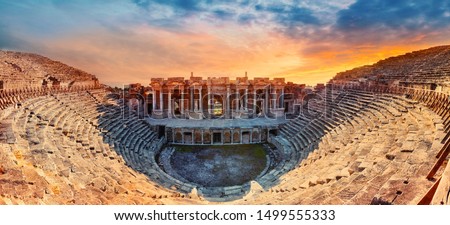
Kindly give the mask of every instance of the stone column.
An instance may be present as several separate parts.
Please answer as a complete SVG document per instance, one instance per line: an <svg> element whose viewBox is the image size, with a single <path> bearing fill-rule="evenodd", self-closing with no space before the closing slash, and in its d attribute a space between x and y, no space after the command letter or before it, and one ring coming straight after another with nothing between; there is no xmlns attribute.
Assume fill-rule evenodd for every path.
<svg viewBox="0 0 450 225"><path fill-rule="evenodd" d="M160 108L162 112L162 116L163 114L163 109L164 111L163 102L163 90L161 87L160 92Z"/></svg>
<svg viewBox="0 0 450 225"><path fill-rule="evenodd" d="M248 88L245 89L244 104L243 105L245 110L247 110L248 106Z"/></svg>
<svg viewBox="0 0 450 225"><path fill-rule="evenodd" d="M254 89L253 92L253 115L257 115L256 114L257 100L256 89Z"/></svg>
<svg viewBox="0 0 450 225"><path fill-rule="evenodd" d="M208 98L207 99L208 102L207 105L208 118L211 118L211 105L212 107L211 100L211 87L208 86L207 93Z"/></svg>
<svg viewBox="0 0 450 225"><path fill-rule="evenodd" d="M181 96L180 107L180 111L183 116L184 114L184 87L182 87L181 90Z"/></svg>
<svg viewBox="0 0 450 225"><path fill-rule="evenodd" d="M277 92L275 87L273 94L272 92L272 99L273 97L272 102L273 102L272 104L272 108L275 109L277 108Z"/></svg>
<svg viewBox="0 0 450 225"><path fill-rule="evenodd" d="M230 111L230 88L231 87L227 86L227 94L225 100L226 98L226 118L231 118L229 117Z"/></svg>
<svg viewBox="0 0 450 225"><path fill-rule="evenodd" d="M239 90L236 86L236 110L234 111L238 112L240 107L239 108L240 95Z"/></svg>
<svg viewBox="0 0 450 225"><path fill-rule="evenodd" d="M194 110L194 90L191 86L190 88L190 107L189 111L193 112L192 111Z"/></svg>
<svg viewBox="0 0 450 225"><path fill-rule="evenodd" d="M153 107L152 105L152 111L156 109L156 90L153 90L152 93L153 93L152 96L152 103Z"/></svg>
<svg viewBox="0 0 450 225"><path fill-rule="evenodd" d="M264 111L265 116L268 112L269 98L269 91L267 87L265 87L265 96Z"/></svg>
<svg viewBox="0 0 450 225"><path fill-rule="evenodd" d="M280 101L280 103L279 106L280 104L279 108L284 108L284 86L281 90Z"/></svg>
<svg viewBox="0 0 450 225"><path fill-rule="evenodd" d="M241 145L243 140L242 139L242 134L243 132L241 128L240 133L240 143Z"/></svg>
<svg viewBox="0 0 450 225"><path fill-rule="evenodd" d="M171 98L171 91L169 88L168 93L168 101L167 99L168 105L168 118L172 118L172 110L171 101L172 103Z"/></svg>
<svg viewBox="0 0 450 225"><path fill-rule="evenodd" d="M203 138L204 134L204 131L202 127L201 132L201 143L203 146L204 142L204 136Z"/></svg>
<svg viewBox="0 0 450 225"><path fill-rule="evenodd" d="M202 112L203 115L203 106L202 102L203 102L202 96L203 98L202 93L202 87L200 87L199 90L199 101L198 105L199 103L199 108L200 112Z"/></svg>
<svg viewBox="0 0 450 225"><path fill-rule="evenodd" d="M226 105L227 105L226 100L225 93L221 93L222 103L222 117L223 115L226 119L227 110Z"/></svg>

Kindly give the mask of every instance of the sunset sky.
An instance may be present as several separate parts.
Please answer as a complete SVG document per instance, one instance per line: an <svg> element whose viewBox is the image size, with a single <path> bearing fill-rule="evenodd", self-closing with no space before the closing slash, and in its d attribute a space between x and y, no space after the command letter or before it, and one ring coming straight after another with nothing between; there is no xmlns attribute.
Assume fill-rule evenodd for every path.
<svg viewBox="0 0 450 225"><path fill-rule="evenodd" d="M283 77L290 81L309 84L325 82L338 72L374 62L387 57L433 46L450 44L450 0L359 0L253 1L247 0L229 1L207 0L87 0L71 1L55 0L0 0L0 49L38 53L97 75L102 83L119 86L123 84L138 82L148 84L151 77L188 76L192 70L196 76L243 76L246 70L250 77Z"/></svg>

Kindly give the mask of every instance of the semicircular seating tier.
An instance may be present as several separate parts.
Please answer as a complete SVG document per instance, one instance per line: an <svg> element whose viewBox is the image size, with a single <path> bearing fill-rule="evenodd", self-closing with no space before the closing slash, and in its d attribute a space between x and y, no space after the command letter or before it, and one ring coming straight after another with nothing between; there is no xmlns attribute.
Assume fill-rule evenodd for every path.
<svg viewBox="0 0 450 225"><path fill-rule="evenodd" d="M321 95L322 100L303 102L300 115L280 126L277 134L270 134L268 139L278 150L282 160L271 170L248 184L239 187L211 190L234 204L449 204L450 166L446 166L450 149L450 99L444 87L439 90L427 90L413 86L385 85L384 81L375 81L368 85L341 79L334 79ZM61 72L42 66L38 71L52 71L59 76L26 75L37 80L36 86L26 88L20 77L11 79L0 93L0 204L220 204L220 199L204 198L201 193L208 191L196 185L167 175L156 162L155 157L166 143L165 135L161 135L147 122L129 110L119 94L99 85L95 77L83 74L78 79L62 78L65 71L72 72L63 68ZM421 71L439 71L439 82L448 78L448 64L432 61L450 54L446 47L432 54L425 51L428 61L417 58L416 53L405 58L413 58L414 63L400 57L397 61L430 69ZM26 67L15 54L9 53L1 66L4 78L8 73L23 75ZM61 66L44 60L46 65L52 68ZM70 81L66 87L61 87L58 82ZM42 85L42 78L51 83ZM392 61L379 63L386 66ZM244 194L236 199L237 193ZM414 82L424 83L415 78Z"/></svg>
<svg viewBox="0 0 450 225"><path fill-rule="evenodd" d="M279 135L271 137L273 143L284 152L284 160L273 171L255 180L263 187L257 191L253 187L246 196L235 203L352 204L369 204L375 200L393 204L417 204L435 182L427 177L436 162L436 157L446 146L448 135L448 101L437 105L433 100L447 96L433 92L421 91L404 92L401 96L394 93L377 93L365 90L341 88L334 92L331 115L326 115L326 101L312 103L308 106L315 116L301 116L290 121L281 127ZM163 145L164 137L158 137L148 124L131 113L125 113L118 99L102 89L49 94L27 99L23 101L2 118L2 175L12 182L2 183L3 203L148 203L183 202L187 199L194 203L207 203L194 195L189 194L195 187L191 184L180 182L161 171L154 159L154 154ZM432 177L439 177L444 171L441 167Z"/></svg>

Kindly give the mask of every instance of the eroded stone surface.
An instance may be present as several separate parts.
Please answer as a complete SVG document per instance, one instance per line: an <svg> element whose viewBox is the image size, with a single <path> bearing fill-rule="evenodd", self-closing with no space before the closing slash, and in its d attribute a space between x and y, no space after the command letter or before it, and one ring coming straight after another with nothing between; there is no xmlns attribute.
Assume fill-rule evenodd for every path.
<svg viewBox="0 0 450 225"><path fill-rule="evenodd" d="M333 93L331 97L336 98L343 94L331 118L314 118L300 117L280 126L277 135L266 136L277 148L283 160L273 166L267 173L243 187L221 187L209 190L179 180L169 176L156 165L155 156L165 142L151 126L130 113L127 120L121 120L121 100L108 95L109 91L87 87L96 81L93 76L83 73L71 78L66 75L74 71L69 68L52 69L52 65L62 65L44 60L44 65L32 67L31 55L26 55L23 63L19 56L11 60L10 53L0 52L0 57L6 62L0 62L1 79L12 79L27 72L27 82L41 85L34 90L22 91L20 95L11 92L23 87L25 83L8 83L8 92L0 92L0 204L220 204L216 200L200 197L207 192L228 196L245 196L233 199L232 204L416 204L435 181L424 179L436 161L436 155L444 145L441 141L446 137L444 116L448 108L431 103L419 92L399 95L393 94L382 94L356 88ZM42 89L42 79L48 79L49 70L64 83L74 81L86 84L84 89L50 93ZM448 186L448 169L440 168L435 176L446 175L441 182ZM448 80L448 74L438 72L436 81ZM228 133L223 136L229 141L239 135ZM374 71L391 71L379 64ZM323 108L320 102L308 106L317 109ZM418 72L417 80L426 80L426 76ZM434 204L440 204L444 198L436 197ZM197 130L194 142L202 139ZM447 186L437 193L448 193ZM446 56L447 50L439 54ZM442 92L449 91L442 86Z"/></svg>

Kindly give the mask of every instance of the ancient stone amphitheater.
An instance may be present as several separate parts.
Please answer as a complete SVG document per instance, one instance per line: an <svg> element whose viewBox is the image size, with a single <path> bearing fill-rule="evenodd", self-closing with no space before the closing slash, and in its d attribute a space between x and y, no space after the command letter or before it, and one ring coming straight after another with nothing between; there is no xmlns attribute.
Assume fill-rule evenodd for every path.
<svg viewBox="0 0 450 225"><path fill-rule="evenodd" d="M326 101L307 103L309 110L321 113L301 115L279 126L278 131L266 139L277 148L280 159L273 168L245 185L215 188L219 196L205 197L203 188L168 175L156 164L155 157L167 142L144 120L140 120L131 112L127 117L137 119L123 120L123 100L109 88L100 84L94 76L39 55L0 51L0 204L449 204L450 169L447 165L449 152L450 106L450 46L441 46L386 59L375 64L340 73L330 81L323 94Z"/></svg>

